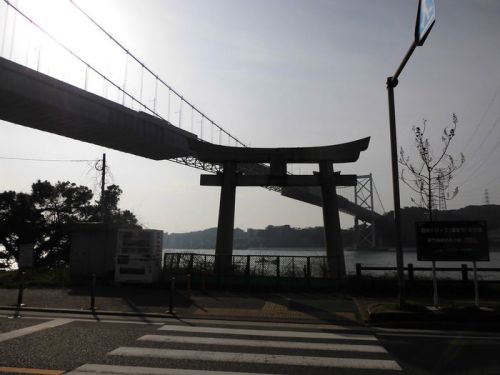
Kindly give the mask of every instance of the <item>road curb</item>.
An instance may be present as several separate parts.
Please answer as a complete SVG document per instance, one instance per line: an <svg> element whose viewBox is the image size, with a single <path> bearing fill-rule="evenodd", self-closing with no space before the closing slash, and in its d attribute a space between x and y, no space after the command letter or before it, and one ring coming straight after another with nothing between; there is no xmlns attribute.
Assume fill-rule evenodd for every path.
<svg viewBox="0 0 500 375"><path fill-rule="evenodd" d="M363 326L363 324L352 322L348 322L331 319L332 320L310 320L302 319L272 318L249 316L212 315L199 316L186 314L151 313L144 313L102 310L54 308L22 307L18 312L38 312L45 313L68 314L74 314L90 316L117 316L124 317L147 318L159 318L181 320L185 319L212 320L223 320L238 321L261 322L292 323L309 324L334 324L348 326ZM15 306L0 306L0 311L18 311Z"/></svg>
<svg viewBox="0 0 500 375"><path fill-rule="evenodd" d="M463 327L472 326L476 328L494 329L496 330L500 329L500 314L497 312L484 312L484 311L473 313L451 313L439 311L435 312L427 312L423 313L391 311L385 312L372 312L368 311L369 319L367 323L374 326L378 325L417 326L423 326L434 327L438 325L441 327Z"/></svg>

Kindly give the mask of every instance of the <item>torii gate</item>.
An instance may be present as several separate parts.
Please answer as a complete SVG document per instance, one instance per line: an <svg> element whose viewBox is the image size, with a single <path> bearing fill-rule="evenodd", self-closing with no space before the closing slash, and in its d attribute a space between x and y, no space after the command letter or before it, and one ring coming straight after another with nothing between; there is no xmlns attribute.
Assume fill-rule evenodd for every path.
<svg viewBox="0 0 500 375"><path fill-rule="evenodd" d="M354 162L358 159L361 152L368 148L370 137L351 142L329 146L294 148L244 148L221 146L199 141L192 142L190 146L196 153L198 159L205 162L218 163L223 164L223 172L216 175L201 175L200 184L204 186L221 186L221 191L215 255L221 260L218 266L229 267L233 250L233 240L236 186L320 186L323 200L323 214L326 250L330 277L334 279L341 279L345 277L345 262L341 236L341 232L336 190L336 186L356 186L356 175L343 175L338 172L334 172L333 164ZM287 175L287 163L319 163L319 172L311 175ZM238 164L244 164L245 173L238 173ZM270 164L270 169L262 168L262 163ZM255 170L251 175L247 170Z"/></svg>

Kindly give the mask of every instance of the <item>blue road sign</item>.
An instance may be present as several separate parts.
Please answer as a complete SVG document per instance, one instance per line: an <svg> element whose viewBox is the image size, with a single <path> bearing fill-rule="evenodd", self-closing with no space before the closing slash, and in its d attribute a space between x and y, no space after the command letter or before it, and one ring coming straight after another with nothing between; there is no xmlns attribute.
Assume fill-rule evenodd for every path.
<svg viewBox="0 0 500 375"><path fill-rule="evenodd" d="M419 0L419 5L416 24L415 37L418 45L421 46L424 42L431 29L434 24L435 20L435 0Z"/></svg>

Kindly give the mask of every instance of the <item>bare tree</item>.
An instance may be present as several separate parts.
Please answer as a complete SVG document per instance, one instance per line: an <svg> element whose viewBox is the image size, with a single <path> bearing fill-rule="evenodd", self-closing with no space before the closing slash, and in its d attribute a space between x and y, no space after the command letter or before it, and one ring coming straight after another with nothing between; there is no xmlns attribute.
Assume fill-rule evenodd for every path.
<svg viewBox="0 0 500 375"><path fill-rule="evenodd" d="M412 202L428 211L429 216L429 220L433 220L433 210L440 206L445 202L454 198L458 193L458 186L451 190L450 183L455 173L466 161L462 152L458 160L448 153L449 146L455 136L458 120L456 114L452 114L452 123L444 128L441 138L441 148L439 153L435 154L428 139L425 136L427 122L424 118L422 127L412 126L412 132L414 136L414 143L417 153L417 160L413 162L402 147L400 153L399 163L404 167L401 174L401 179L413 192L417 194L417 198L411 197ZM411 176L404 175L407 170Z"/></svg>

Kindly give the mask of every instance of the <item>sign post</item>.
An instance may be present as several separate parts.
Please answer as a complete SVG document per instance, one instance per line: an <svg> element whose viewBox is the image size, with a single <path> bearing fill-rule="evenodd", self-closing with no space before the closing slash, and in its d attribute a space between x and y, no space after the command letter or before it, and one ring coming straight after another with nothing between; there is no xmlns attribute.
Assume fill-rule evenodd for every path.
<svg viewBox="0 0 500 375"><path fill-rule="evenodd" d="M416 222L416 229L417 259L420 261L432 261L433 285L434 293L433 300L435 307L438 303L437 296L437 284L435 266L435 261L473 261L475 305L479 307L479 294L476 261L489 261L489 253L487 231L487 224L483 221L435 221L433 222Z"/></svg>
<svg viewBox="0 0 500 375"><path fill-rule="evenodd" d="M438 305L438 296L437 285L436 268L435 261L432 261L432 268L433 286L433 305L436 306Z"/></svg>
<svg viewBox="0 0 500 375"><path fill-rule="evenodd" d="M430 31L435 22L435 7L434 0L419 0L414 40L394 75L387 78L387 83L389 111L391 151L392 181L393 186L394 208L394 221L396 236L396 257L398 280L398 285L399 303L400 307L404 306L405 300L404 260L403 256L401 234L400 199L399 180L398 161L397 140L395 110L394 95L394 89L398 84L398 78L408 61L417 46L422 46Z"/></svg>
<svg viewBox="0 0 500 375"><path fill-rule="evenodd" d="M33 263L34 245L33 243L28 243L26 244L20 244L19 247L19 253L18 268L21 269L29 268L33 267Z"/></svg>
<svg viewBox="0 0 500 375"><path fill-rule="evenodd" d="M479 307L479 290L478 285L477 272L476 261L473 261L473 266L474 284L475 301L475 305L478 307Z"/></svg>

